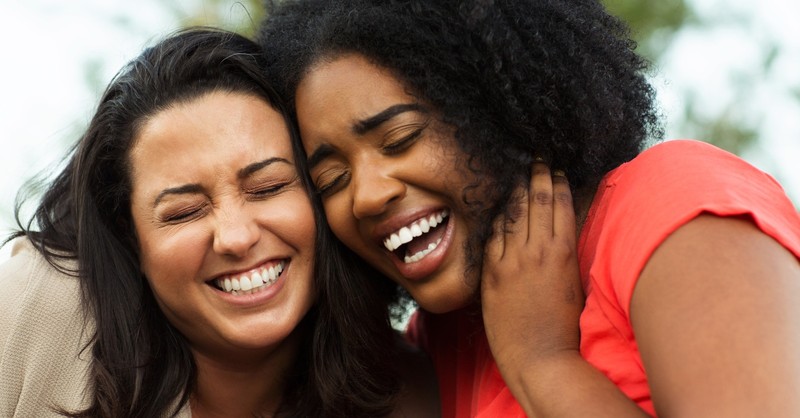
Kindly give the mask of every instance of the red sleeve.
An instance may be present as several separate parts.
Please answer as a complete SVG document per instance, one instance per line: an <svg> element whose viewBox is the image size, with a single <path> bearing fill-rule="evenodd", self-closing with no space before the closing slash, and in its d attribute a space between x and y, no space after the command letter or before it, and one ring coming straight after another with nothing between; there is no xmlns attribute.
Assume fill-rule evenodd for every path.
<svg viewBox="0 0 800 418"><path fill-rule="evenodd" d="M673 232L692 219L703 213L709 213L720 216L743 216L751 219L758 228L800 257L800 216L780 185L770 176L732 154L703 142L687 140L675 140L656 145L622 167L608 179L608 187L614 187L613 203L607 209L604 231L606 245L613 248L605 253L604 260L594 260L609 263L605 266L612 279L613 291L627 317L630 318L630 303L635 285L641 271L656 248Z"/></svg>

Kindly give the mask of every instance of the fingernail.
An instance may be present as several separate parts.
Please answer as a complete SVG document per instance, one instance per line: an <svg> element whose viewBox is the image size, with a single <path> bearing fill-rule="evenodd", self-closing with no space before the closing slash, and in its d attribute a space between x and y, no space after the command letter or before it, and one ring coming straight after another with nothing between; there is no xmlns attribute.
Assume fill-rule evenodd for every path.
<svg viewBox="0 0 800 418"><path fill-rule="evenodd" d="M553 177L554 176L566 177L566 175L564 171L560 170L553 170L552 173Z"/></svg>
<svg viewBox="0 0 800 418"><path fill-rule="evenodd" d="M535 162L544 162L544 159L543 158L539 156L535 156L534 159Z"/></svg>

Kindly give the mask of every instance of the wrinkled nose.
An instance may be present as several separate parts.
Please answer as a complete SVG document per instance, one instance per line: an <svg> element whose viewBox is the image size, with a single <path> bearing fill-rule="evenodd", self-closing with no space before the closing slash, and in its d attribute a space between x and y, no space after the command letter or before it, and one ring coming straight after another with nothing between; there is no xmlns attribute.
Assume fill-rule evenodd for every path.
<svg viewBox="0 0 800 418"><path fill-rule="evenodd" d="M378 171L370 170L354 177L353 215L358 219L378 215L384 212L389 204L395 201L402 199L406 193L406 186L404 182L398 179Z"/></svg>
<svg viewBox="0 0 800 418"><path fill-rule="evenodd" d="M215 252L222 255L229 255L237 257L245 257L249 251L258 241L260 237L259 227L253 218L244 210L227 210L217 215L217 220L213 246Z"/></svg>

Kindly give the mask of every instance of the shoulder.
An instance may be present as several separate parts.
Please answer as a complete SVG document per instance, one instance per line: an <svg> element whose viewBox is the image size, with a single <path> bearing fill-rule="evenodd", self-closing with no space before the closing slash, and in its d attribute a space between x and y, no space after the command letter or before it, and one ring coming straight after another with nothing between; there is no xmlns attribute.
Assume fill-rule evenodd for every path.
<svg viewBox="0 0 800 418"><path fill-rule="evenodd" d="M797 210L780 185L773 177L737 156L706 143L690 140L666 141L649 149L621 168L614 178L614 200L608 214L632 233L638 241L652 235L657 237L656 244L678 228L703 213L724 217L735 216L749 218L765 233L791 247L800 245L800 238L796 238L800 224Z"/></svg>
<svg viewBox="0 0 800 418"><path fill-rule="evenodd" d="M36 321L36 315L32 319L29 314L66 314L59 318L48 318L48 322L59 322L61 318L68 321L76 314L80 314L80 284L78 279L67 272L75 270L73 262L59 261L59 268L54 267L28 240L20 239L13 243L12 257L0 265L0 285L4 290L0 295L0 329L4 330L18 321ZM0 337L0 343L4 339Z"/></svg>
<svg viewBox="0 0 800 418"><path fill-rule="evenodd" d="M593 219L587 221L587 247L599 252L589 254L588 258L603 268L605 278L614 278L610 285L626 313L633 289L641 271L656 249L677 229L703 214L708 214L720 217L742 217L750 220L764 233L774 238L788 248L800 248L800 218L793 204L780 186L771 176L732 154L708 144L690 140L673 140L656 145L610 173L601 185L593 206Z"/></svg>
<svg viewBox="0 0 800 418"><path fill-rule="evenodd" d="M86 323L84 312L81 306L80 287L78 279L52 266L29 242L15 242L12 257L0 266L0 286L3 290L0 294L0 386L4 387L0 399L0 416L19 414L34 416L48 416L52 414L51 407L77 408L81 404L86 386L90 350L83 351L93 331L91 323Z"/></svg>
<svg viewBox="0 0 800 418"><path fill-rule="evenodd" d="M704 195L710 191L718 190L712 196L724 197L727 192L734 192L734 198L736 190L750 190L759 187L766 187L768 192L784 193L782 188L771 176L737 156L710 144L694 140L673 140L660 143L644 151L634 159L618 168L613 176L613 183L620 187L633 187L650 191L655 197L679 190L682 196Z"/></svg>

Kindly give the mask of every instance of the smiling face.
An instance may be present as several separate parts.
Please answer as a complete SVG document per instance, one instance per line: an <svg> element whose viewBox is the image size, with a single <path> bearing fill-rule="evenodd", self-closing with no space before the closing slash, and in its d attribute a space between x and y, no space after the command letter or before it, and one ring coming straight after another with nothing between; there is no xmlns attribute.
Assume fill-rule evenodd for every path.
<svg viewBox="0 0 800 418"><path fill-rule="evenodd" d="M183 103L178 103L148 118L135 140L130 156L132 185L131 210L140 249L141 267L162 310L168 319L188 340L193 350L217 357L243 350L260 350L277 345L289 336L313 304L314 294L312 279L315 227L311 204L295 168L288 131L282 116L261 98L240 93L212 92Z"/></svg>
<svg viewBox="0 0 800 418"><path fill-rule="evenodd" d="M308 156L312 179L321 195L330 226L339 239L371 264L405 288L423 308L436 314L461 308L474 301L478 283L477 277L466 277L465 247L471 223L462 199L464 187L472 183L462 167L465 159L455 148L451 129L438 122L431 108L407 92L403 85L386 70L374 65L360 55L344 55L332 61L319 63L305 76L296 91L296 105L302 140Z"/></svg>

